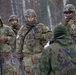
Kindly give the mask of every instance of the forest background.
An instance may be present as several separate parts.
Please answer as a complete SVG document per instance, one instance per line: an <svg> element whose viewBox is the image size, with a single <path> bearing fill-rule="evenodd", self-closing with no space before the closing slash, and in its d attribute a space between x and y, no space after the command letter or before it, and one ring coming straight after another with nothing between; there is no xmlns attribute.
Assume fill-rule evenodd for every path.
<svg viewBox="0 0 76 75"><path fill-rule="evenodd" d="M64 19L63 9L65 4L71 3L72 4L76 7L76 1L74 0L0 0L0 14L4 23L8 25L10 25L8 21L9 16L13 14L17 15L19 20L19 24L22 25L24 24L25 19L24 14L25 16L25 11L30 8L31 8L35 10L37 14L37 18L39 22L44 23L46 25L52 30L54 26Z"/></svg>

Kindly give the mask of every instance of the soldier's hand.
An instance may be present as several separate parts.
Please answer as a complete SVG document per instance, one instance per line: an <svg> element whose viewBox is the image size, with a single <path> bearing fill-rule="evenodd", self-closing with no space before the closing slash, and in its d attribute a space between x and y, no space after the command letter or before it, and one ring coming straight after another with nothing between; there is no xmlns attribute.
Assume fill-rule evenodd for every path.
<svg viewBox="0 0 76 75"><path fill-rule="evenodd" d="M76 30L76 25L72 24L71 27L71 28Z"/></svg>
<svg viewBox="0 0 76 75"><path fill-rule="evenodd" d="M65 20L63 21L62 22L63 25L67 25L68 22Z"/></svg>
<svg viewBox="0 0 76 75"><path fill-rule="evenodd" d="M68 18L66 18L66 19L62 21L63 26L64 25L67 25L70 19Z"/></svg>
<svg viewBox="0 0 76 75"><path fill-rule="evenodd" d="M74 22L75 21L71 20L67 23L70 25L72 25Z"/></svg>
<svg viewBox="0 0 76 75"><path fill-rule="evenodd" d="M72 24L70 30L74 37L75 36L76 38L76 25Z"/></svg>
<svg viewBox="0 0 76 75"><path fill-rule="evenodd" d="M7 40L3 37L0 38L0 43L5 43L6 41Z"/></svg>

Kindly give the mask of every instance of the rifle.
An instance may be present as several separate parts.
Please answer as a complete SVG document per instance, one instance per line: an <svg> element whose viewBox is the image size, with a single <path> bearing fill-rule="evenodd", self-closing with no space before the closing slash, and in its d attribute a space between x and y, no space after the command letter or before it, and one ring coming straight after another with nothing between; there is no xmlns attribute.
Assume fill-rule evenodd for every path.
<svg viewBox="0 0 76 75"><path fill-rule="evenodd" d="M67 26L67 25L70 20L70 18L66 18L63 22L62 20L62 24L66 26Z"/></svg>
<svg viewBox="0 0 76 75"><path fill-rule="evenodd" d="M19 66L17 75L20 75L20 63Z"/></svg>
<svg viewBox="0 0 76 75"><path fill-rule="evenodd" d="M19 74L23 75L26 75L24 68L24 65L22 61L20 61L20 62L17 75L21 75Z"/></svg>
<svg viewBox="0 0 76 75"><path fill-rule="evenodd" d="M25 70L24 72L24 67L22 61L19 61L16 55L16 46L15 46L11 49L13 49L13 59L15 63L14 65L16 68L17 75L26 75ZM16 45L16 40L15 43ZM21 72L21 73L20 74L20 72Z"/></svg>
<svg viewBox="0 0 76 75"><path fill-rule="evenodd" d="M15 66L16 70L17 73L18 71L19 61L16 55L16 39L14 43L15 43L15 46L11 48L13 49L12 56L13 56L12 60L14 61L13 65Z"/></svg>

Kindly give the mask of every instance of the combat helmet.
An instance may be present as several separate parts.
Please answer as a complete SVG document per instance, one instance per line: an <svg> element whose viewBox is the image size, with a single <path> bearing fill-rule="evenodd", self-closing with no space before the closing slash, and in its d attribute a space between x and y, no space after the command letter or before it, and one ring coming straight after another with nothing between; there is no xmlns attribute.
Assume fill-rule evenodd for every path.
<svg viewBox="0 0 76 75"><path fill-rule="evenodd" d="M76 12L76 10L74 6L75 5L69 4L68 4L64 6L63 13L71 11L72 12Z"/></svg>
<svg viewBox="0 0 76 75"><path fill-rule="evenodd" d="M18 22L18 17L15 15L11 15L8 20L8 21L17 20Z"/></svg>
<svg viewBox="0 0 76 75"><path fill-rule="evenodd" d="M28 16L36 17L37 16L35 11L32 9L27 9L25 13L25 17L30 17Z"/></svg>
<svg viewBox="0 0 76 75"><path fill-rule="evenodd" d="M61 24L57 25L56 25L53 31L54 38L64 38L62 37L68 34L67 30L65 26Z"/></svg>

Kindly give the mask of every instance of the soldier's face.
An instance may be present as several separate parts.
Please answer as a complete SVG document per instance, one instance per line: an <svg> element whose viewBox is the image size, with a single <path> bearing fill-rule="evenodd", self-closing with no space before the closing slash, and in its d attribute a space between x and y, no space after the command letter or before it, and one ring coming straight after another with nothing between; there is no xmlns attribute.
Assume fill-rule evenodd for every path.
<svg viewBox="0 0 76 75"><path fill-rule="evenodd" d="M30 22L32 22L36 19L35 18L31 16L26 19Z"/></svg>
<svg viewBox="0 0 76 75"><path fill-rule="evenodd" d="M68 18L72 18L74 13L72 12L65 12L64 15Z"/></svg>
<svg viewBox="0 0 76 75"><path fill-rule="evenodd" d="M18 23L17 20L13 20L10 22L14 25Z"/></svg>

